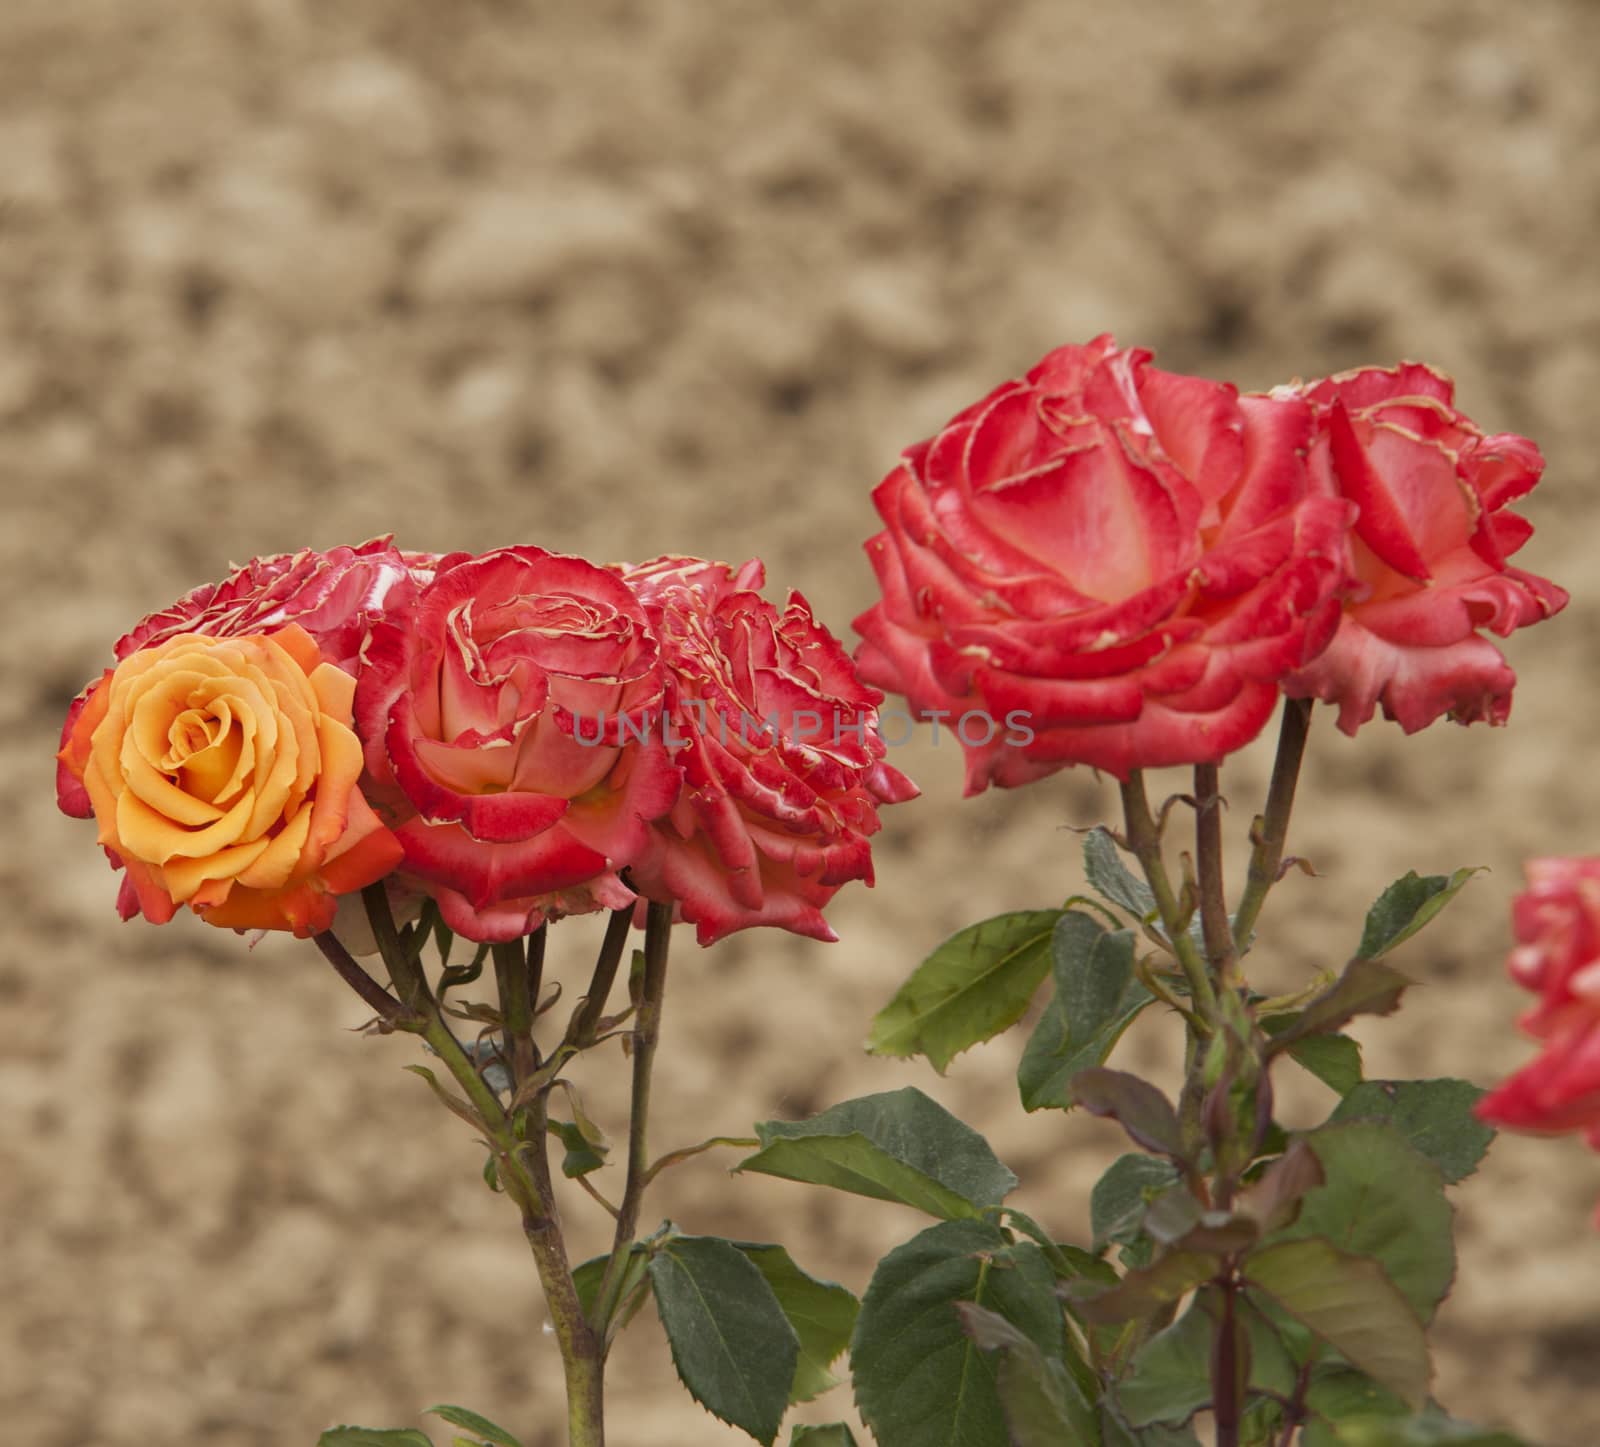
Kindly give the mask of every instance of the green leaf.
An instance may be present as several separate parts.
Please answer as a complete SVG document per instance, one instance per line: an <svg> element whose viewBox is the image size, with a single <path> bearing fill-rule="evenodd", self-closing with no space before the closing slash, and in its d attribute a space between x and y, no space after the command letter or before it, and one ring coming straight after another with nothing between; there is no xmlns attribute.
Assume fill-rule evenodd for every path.
<svg viewBox="0 0 1600 1447"><path fill-rule="evenodd" d="M1121 851L1109 831L1101 826L1095 826L1084 836L1083 859L1086 878L1091 886L1104 898L1142 920L1152 920L1157 912L1156 901L1147 884L1130 872L1122 862Z"/></svg>
<svg viewBox="0 0 1600 1447"><path fill-rule="evenodd" d="M466 1428L494 1447L521 1447L520 1442L512 1434L480 1415L462 1407L450 1405L440 1405L425 1409L429 1414L436 1415L455 1426Z"/></svg>
<svg viewBox="0 0 1600 1447"><path fill-rule="evenodd" d="M1288 1227L1299 1214L1300 1203L1306 1193L1325 1183L1325 1174L1320 1160L1305 1140L1297 1140L1271 1162L1246 1195L1242 1208L1258 1221L1265 1235Z"/></svg>
<svg viewBox="0 0 1600 1447"><path fill-rule="evenodd" d="M1413 982L1405 975L1378 961L1357 958L1350 961L1337 981L1314 999L1288 1025L1273 1036L1268 1045L1269 1054L1276 1054L1304 1037L1333 1032L1357 1014L1387 1015L1397 1008L1401 993Z"/></svg>
<svg viewBox="0 0 1600 1447"><path fill-rule="evenodd" d="M1088 914L1072 911L1063 915L1055 927L1051 947L1055 991L1025 1047L1017 1073L1023 1107L1030 1111L1046 1107L1069 1108L1077 1102L1069 1083L1080 1071L1102 1065L1129 1024L1154 998L1133 976L1134 938L1130 931L1109 932Z"/></svg>
<svg viewBox="0 0 1600 1447"><path fill-rule="evenodd" d="M1362 1080L1362 1057L1359 1043L1344 1034L1305 1035L1288 1046L1288 1054L1298 1064L1342 1096L1356 1088Z"/></svg>
<svg viewBox="0 0 1600 1447"><path fill-rule="evenodd" d="M1129 1427L1142 1428L1158 1422L1182 1424L1211 1401L1211 1350L1221 1306L1216 1289L1205 1287L1179 1321L1152 1337L1139 1351L1115 1389L1118 1406ZM1243 1299L1235 1300L1236 1319L1243 1323L1251 1343L1249 1387L1288 1396L1293 1390L1296 1369L1278 1339L1275 1329Z"/></svg>
<svg viewBox="0 0 1600 1447"><path fill-rule="evenodd" d="M1190 1427L1156 1424L1136 1430L1130 1427L1117 1412L1112 1396L1108 1394L1100 1403L1100 1421L1103 1447L1200 1447L1199 1440Z"/></svg>
<svg viewBox="0 0 1600 1447"><path fill-rule="evenodd" d="M1017 1183L1016 1178L996 1157L984 1138L913 1086L899 1090L857 1098L800 1122L767 1121L755 1127L763 1148L734 1167L906 1204L946 1220L978 1216L984 1208L998 1205Z"/></svg>
<svg viewBox="0 0 1600 1447"><path fill-rule="evenodd" d="M1051 965L1051 933L1062 914L1058 910L1009 913L968 927L948 939L923 961L874 1020L867 1047L872 1053L896 1057L924 1054L941 1075L955 1055L1005 1030L1022 1016Z"/></svg>
<svg viewBox="0 0 1600 1447"><path fill-rule="evenodd" d="M415 1064L407 1064L401 1068L422 1078L445 1107L475 1129L484 1130L483 1122L474 1107L464 1098L444 1086L429 1068Z"/></svg>
<svg viewBox="0 0 1600 1447"><path fill-rule="evenodd" d="M1039 1245L1059 1279L1068 1280L1086 1277L1111 1283L1116 1279L1113 1267L1093 1253L1071 1244L1055 1242L1037 1221L1013 1207L1005 1207L1004 1212L1005 1222L1029 1237Z"/></svg>
<svg viewBox="0 0 1600 1447"><path fill-rule="evenodd" d="M1112 1264L1075 1245L1053 1241L1036 1221L1014 1208L1005 1207L1004 1217L1007 1224L1029 1236L1040 1247L1058 1282L1083 1281L1106 1287L1115 1285L1120 1278ZM1100 1385L1094 1369L1080 1352L1075 1342L1069 1342L1061 1359L1087 1401L1100 1395ZM1095 1343L1103 1341L1113 1346L1116 1333L1113 1329L1101 1328L1094 1335Z"/></svg>
<svg viewBox="0 0 1600 1447"><path fill-rule="evenodd" d="M1330 1123L1356 1119L1381 1121L1393 1127L1417 1150L1438 1166L1447 1184L1455 1184L1475 1172L1496 1132L1473 1115L1473 1108L1485 1092L1464 1080L1442 1078L1429 1080L1369 1081L1352 1090L1330 1116Z"/></svg>
<svg viewBox="0 0 1600 1447"><path fill-rule="evenodd" d="M1276 1447L1282 1440L1283 1406L1277 1401L1263 1397L1255 1397L1241 1414L1239 1431L1241 1447Z"/></svg>
<svg viewBox="0 0 1600 1447"><path fill-rule="evenodd" d="M592 1172L605 1165L606 1146L597 1147L587 1140L581 1128L575 1123L552 1118L547 1121L548 1132L562 1141L565 1151L562 1163L563 1174L569 1178L576 1178Z"/></svg>
<svg viewBox="0 0 1600 1447"><path fill-rule="evenodd" d="M966 1334L955 1306L966 1301L1002 1315L1048 1358L1059 1359L1065 1346L1064 1325L1051 1271L1040 1249L1028 1242L1014 1244L992 1223L966 1220L936 1224L881 1259L863 1300L851 1348L851 1368L858 1408L881 1447L1009 1447L996 1384L996 1365Z"/></svg>
<svg viewBox="0 0 1600 1447"><path fill-rule="evenodd" d="M1213 1253L1179 1250L1170 1252L1151 1265L1127 1272L1115 1286L1105 1289L1083 1283L1070 1283L1061 1289L1083 1319L1098 1324L1111 1324L1148 1318L1215 1276L1221 1268L1221 1258Z"/></svg>
<svg viewBox="0 0 1600 1447"><path fill-rule="evenodd" d="M1083 857L1086 878L1092 887L1104 898L1128 912L1163 936L1166 932L1153 894L1145 881L1130 871L1122 862L1122 851L1108 830L1097 825L1084 836ZM1197 944L1203 941L1202 923L1197 916L1190 922L1187 933Z"/></svg>
<svg viewBox="0 0 1600 1447"><path fill-rule="evenodd" d="M1167 1161L1149 1156L1128 1154L1118 1158L1096 1183L1091 1193L1091 1226L1096 1249L1108 1243L1130 1244L1141 1234L1144 1215L1150 1201L1177 1181L1178 1173Z"/></svg>
<svg viewBox="0 0 1600 1447"><path fill-rule="evenodd" d="M761 1271L731 1243L717 1238L680 1236L669 1239L650 1260L647 1267L677 1372L690 1393L711 1413L768 1445L775 1440L789 1401L788 1394L799 1355L798 1339Z"/></svg>
<svg viewBox="0 0 1600 1447"><path fill-rule="evenodd" d="M1071 1087L1081 1104L1093 1114L1115 1118L1134 1141L1149 1150L1176 1159L1182 1159L1184 1154L1181 1129L1175 1110L1160 1090L1148 1081L1127 1072L1098 1068L1079 1072L1073 1079Z"/></svg>
<svg viewBox="0 0 1600 1447"><path fill-rule="evenodd" d="M338 1426L323 1432L318 1438L317 1447L433 1447L431 1439L417 1429L375 1429L353 1426Z"/></svg>
<svg viewBox="0 0 1600 1447"><path fill-rule="evenodd" d="M791 1403L808 1401L839 1383L828 1368L847 1349L859 1307L856 1297L842 1285L814 1278L800 1268L781 1245L735 1242L736 1247L759 1268L799 1340L799 1356L788 1396Z"/></svg>
<svg viewBox="0 0 1600 1447"><path fill-rule="evenodd" d="M1182 1423L1211 1401L1210 1361L1215 1327L1212 1318L1195 1303L1172 1325L1150 1338L1133 1359L1126 1377L1116 1385L1116 1399L1129 1426L1139 1428L1158 1421Z"/></svg>
<svg viewBox="0 0 1600 1447"><path fill-rule="evenodd" d="M1421 877L1413 870L1388 886L1368 912L1358 953L1359 958L1375 959L1391 950L1423 928L1460 890L1478 872L1479 868L1462 868L1447 876Z"/></svg>
<svg viewBox="0 0 1600 1447"><path fill-rule="evenodd" d="M1244 1279L1368 1375L1414 1407L1426 1401L1431 1368L1422 1322L1377 1261L1340 1251L1324 1239L1301 1239L1268 1247L1245 1259Z"/></svg>
<svg viewBox="0 0 1600 1447"><path fill-rule="evenodd" d="M1313 1372L1306 1396L1306 1404L1310 1412L1333 1423L1349 1418L1383 1416L1406 1417L1410 1413L1402 1400L1364 1374L1337 1360L1319 1362Z"/></svg>
<svg viewBox="0 0 1600 1447"><path fill-rule="evenodd" d="M630 1247L628 1260L623 1269L622 1285L617 1298L620 1314L608 1333L608 1339L628 1323L641 1307L650 1291L637 1289L647 1280L646 1273L649 1253L644 1246L636 1243ZM573 1271L574 1283L585 1316L593 1325L598 1298L609 1256L602 1254L580 1263Z"/></svg>
<svg viewBox="0 0 1600 1447"><path fill-rule="evenodd" d="M1298 1219L1278 1239L1322 1238L1341 1251L1376 1260L1425 1324L1448 1290L1454 1273L1453 1210L1445 1198L1441 1173L1389 1125L1359 1120L1324 1127L1303 1137L1321 1163L1326 1183L1304 1194Z"/></svg>
<svg viewBox="0 0 1600 1447"><path fill-rule="evenodd" d="M968 1302L957 1307L965 1332L982 1351L1000 1353L995 1382L1012 1447L1056 1447L1062 1443L1094 1443L1099 1436L1093 1410L1060 1360L1047 1357L1031 1339L998 1314Z"/></svg>
<svg viewBox="0 0 1600 1447"><path fill-rule="evenodd" d="M1523 1440L1508 1432L1480 1427L1452 1419L1432 1406L1414 1417L1371 1416L1329 1421L1312 1419L1302 1431L1306 1447L1529 1447Z"/></svg>
<svg viewBox="0 0 1600 1447"><path fill-rule="evenodd" d="M845 1423L830 1423L817 1426L795 1425L789 1443L789 1447L857 1447L856 1439Z"/></svg>

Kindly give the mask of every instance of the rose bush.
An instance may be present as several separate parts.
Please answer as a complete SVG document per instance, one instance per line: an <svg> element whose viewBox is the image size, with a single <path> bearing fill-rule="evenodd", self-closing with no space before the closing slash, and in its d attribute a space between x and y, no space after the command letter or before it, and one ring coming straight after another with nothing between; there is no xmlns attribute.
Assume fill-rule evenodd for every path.
<svg viewBox="0 0 1600 1447"><path fill-rule="evenodd" d="M981 744L964 738L968 791L1027 783L1072 763L1091 764L1125 778L1135 768L1219 760L1258 734L1274 707L1281 678L1319 653L1337 625L1349 504L1313 493L1303 460L1313 422L1310 404L1299 398L1242 397L1229 385L1157 370L1146 353L1102 337L1087 346L1064 346L953 419L937 437L911 448L873 496L886 528L866 544L884 598L855 621L865 640L857 656L865 680L904 695L920 715L1025 720L1032 739L998 728Z"/></svg>
<svg viewBox="0 0 1600 1447"><path fill-rule="evenodd" d="M74 710L58 757L59 803L68 814L97 818L100 842L125 876L118 910L163 924L185 903L208 923L238 929L287 929L302 937L329 927L338 896L386 876L401 858L401 846L370 809L358 785L363 753L351 727L354 678L323 656L307 631L292 623L273 632L221 639L186 633L131 652L87 691Z"/></svg>
<svg viewBox="0 0 1600 1447"><path fill-rule="evenodd" d="M356 713L375 796L405 848L404 872L435 898L449 927L477 941L518 939L551 917L628 904L635 897L617 876L645 847L648 823L673 806L679 778L658 730L663 685L657 644L640 602L618 576L580 559L529 547L506 547L475 557L455 555L439 560L436 574L405 609L389 612L372 630L357 690Z"/></svg>
<svg viewBox="0 0 1600 1447"><path fill-rule="evenodd" d="M661 641L667 681L666 708L684 788L673 810L651 830L650 846L634 864L630 876L643 895L679 905L703 946L741 928L769 924L820 939L836 938L820 911L845 882L873 879L869 836L878 830L878 805L912 798L916 786L887 764L875 710L883 695L859 682L847 653L795 592L782 610L759 595L764 573L758 560L737 569L696 559L664 558L622 571L648 609Z"/></svg>
<svg viewBox="0 0 1600 1447"><path fill-rule="evenodd" d="M1600 1151L1600 857L1531 859L1526 866L1529 888L1515 900L1513 915L1517 944L1507 962L1512 978L1539 997L1519 1021L1528 1034L1543 1042L1540 1054L1479 1101L1478 1114L1486 1121L1516 1130L1545 1134L1583 1130L1590 1145Z"/></svg>
<svg viewBox="0 0 1600 1447"><path fill-rule="evenodd" d="M1536 444L1512 433L1487 436L1453 405L1453 382L1427 366L1409 363L1390 369L1369 368L1275 391L1274 396L1307 400L1317 414L1309 465L1318 491L1358 503L1359 515L1349 541L1349 565L1359 581L1330 647L1286 682L1290 696L1318 698L1340 706L1339 727L1353 735L1378 707L1411 734L1447 714L1461 722L1505 723L1516 675L1479 629L1503 636L1559 612L1568 600L1562 588L1506 562L1531 536L1532 527L1507 506L1536 486L1544 465Z"/></svg>

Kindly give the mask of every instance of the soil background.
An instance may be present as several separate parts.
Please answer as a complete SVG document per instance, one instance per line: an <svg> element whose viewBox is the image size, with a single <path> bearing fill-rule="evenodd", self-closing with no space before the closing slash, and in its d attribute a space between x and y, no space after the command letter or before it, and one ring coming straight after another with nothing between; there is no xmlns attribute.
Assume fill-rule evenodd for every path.
<svg viewBox="0 0 1600 1447"><path fill-rule="evenodd" d="M1317 865L1275 895L1259 953L1287 981L1344 957L1366 903L1399 872L1491 867L1400 961L1423 982L1399 1017L1362 1027L1369 1075L1456 1074L1487 1084L1526 1057L1502 960L1523 857L1595 849L1596 399L1599 395L1600 8L1583 0L1090 4L1067 0L723 0L514 4L511 0L6 0L0 8L0 776L7 941L0 962L0 1415L6 1439L39 1447L305 1447L335 1421L415 1425L430 1402L463 1401L547 1447L559 1441L560 1368L512 1212L478 1184L479 1149L401 1068L413 1045L351 1033L365 1013L308 945L174 925L120 927L90 829L55 813L50 759L64 707L132 621L249 556L395 533L404 547L441 550L526 542L609 560L677 551L768 561L775 596L798 587L839 633L871 598L869 490L903 447L1054 345L1111 330L1174 366L1255 386L1408 356L1443 366L1484 425L1538 438L1550 459L1523 562L1573 590L1568 613L1507 645L1522 678L1508 729L1438 727L1411 741L1381 721L1348 740L1319 712L1292 847ZM926 794L885 817L876 890L847 889L830 912L840 944L748 933L706 953L679 942L656 1098L663 1147L913 1082L985 1129L1024 1183L1015 1201L1069 1237L1119 1136L1102 1121L1021 1114L1012 1081L1022 1030L932 1070L863 1056L868 1019L925 950L962 923L1079 889L1077 827L1108 816L1114 792L1086 771L961 802L958 752L923 736L895 756ZM1458 1193L1461 1281L1437 1328L1439 1396L1457 1412L1572 1447L1600 1441L1600 1244L1590 1220L1600 1165L1577 1141L1504 1140ZM695 1231L786 1242L810 1270L862 1289L874 1258L921 1227L902 1210L749 1176L710 1156L666 1176L647 1211ZM688 1447L743 1440L688 1401L648 1311L623 1337L612 1371L612 1440ZM1260 801L1270 741L1225 771L1235 837ZM555 932L552 969L581 990L599 927L579 919ZM617 1059L585 1070L595 1113L617 1122ZM576 1193L567 1209L579 1256L600 1244L599 1213ZM1126 1047L1136 1066L1173 1067L1158 1021ZM1331 1099L1307 1085L1288 1112L1309 1124ZM794 1419L848 1416L841 1389Z"/></svg>

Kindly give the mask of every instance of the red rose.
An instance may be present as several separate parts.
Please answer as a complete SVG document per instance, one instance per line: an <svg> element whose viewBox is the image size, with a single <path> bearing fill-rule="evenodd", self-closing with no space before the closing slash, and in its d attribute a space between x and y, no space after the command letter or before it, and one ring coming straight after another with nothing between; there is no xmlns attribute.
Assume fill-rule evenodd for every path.
<svg viewBox="0 0 1600 1447"><path fill-rule="evenodd" d="M820 911L844 883L873 878L869 836L879 829L877 805L914 797L915 785L885 763L876 710L882 695L860 682L844 648L815 620L805 599L793 593L782 611L759 595L764 570L754 560L738 570L700 560L669 558L621 570L647 606L662 644L668 718L684 788L672 812L653 827L651 845L629 872L636 889L652 899L677 903L705 946L738 929L767 924L828 941L835 937Z"/></svg>
<svg viewBox="0 0 1600 1447"><path fill-rule="evenodd" d="M1536 1134L1583 1130L1590 1145L1600 1150L1600 857L1531 859L1525 866L1529 888L1515 900L1513 915L1517 944L1507 962L1514 980L1540 997L1519 1022L1527 1033L1543 1042L1540 1054L1478 1102L1477 1113L1492 1124Z"/></svg>
<svg viewBox="0 0 1600 1447"><path fill-rule="evenodd" d="M1282 676L1317 654L1336 626L1348 505L1312 495L1302 456L1310 435L1310 407L1301 400L1240 396L1232 386L1156 370L1145 350L1120 350L1103 336L1086 347L1065 347L954 418L936 438L911 448L873 496L887 527L866 545L885 597L855 622L866 641L857 655L864 679L903 694L922 717L978 718L958 735L967 756L967 792L1026 783L1070 764L1087 763L1125 778L1135 768L1218 760L1256 736L1273 710Z"/></svg>
<svg viewBox="0 0 1600 1447"><path fill-rule="evenodd" d="M1518 945L1508 958L1508 970L1517 982L1540 997L1538 1002L1521 1020L1522 1026L1537 1037L1546 1033L1545 1026L1569 1006L1580 1003L1600 1011L1600 857L1530 859L1524 866L1529 888L1514 901L1513 918Z"/></svg>
<svg viewBox="0 0 1600 1447"><path fill-rule="evenodd" d="M395 550L389 537L380 537L356 547L340 546L321 553L310 549L253 560L218 583L204 584L171 606L147 617L115 643L113 653L117 661L186 633L229 638L273 632L291 623L300 625L316 643L322 657L354 675L357 656L373 623L386 608L398 605L415 590L416 582L431 575L435 557ZM88 818L92 812L90 800L80 781L67 770L57 770L58 806L72 817ZM61 736L64 747L85 704L82 694L71 707Z"/></svg>
<svg viewBox="0 0 1600 1447"><path fill-rule="evenodd" d="M662 681L656 642L640 602L616 575L576 558L512 546L473 558L458 554L440 561L436 575L404 613L388 615L373 628L357 686L356 717L377 804L389 811L407 855L403 872L421 881L452 930L479 941L519 938L552 917L633 902L615 871L632 862L647 842L647 822L672 807L679 780L658 731Z"/></svg>
<svg viewBox="0 0 1600 1447"><path fill-rule="evenodd" d="M1315 406L1317 427L1309 464L1320 490L1355 501L1361 510L1349 542L1350 564L1362 587L1347 603L1337 635L1326 651L1285 684L1291 696L1317 698L1340 705L1339 727L1352 736L1380 704L1410 734L1447 713L1461 723L1507 721L1515 675L1496 647L1478 634L1485 627L1502 637L1564 608L1568 594L1547 580L1508 565L1506 559L1527 541L1533 528L1506 506L1535 487L1544 462L1533 442L1512 434L1487 436L1452 406L1453 382L1423 365L1404 364L1391 370L1371 368L1273 394L1305 397Z"/></svg>
<svg viewBox="0 0 1600 1447"><path fill-rule="evenodd" d="M1600 1150L1600 1009L1571 1006L1552 1021L1540 1054L1479 1101L1476 1114L1492 1124L1528 1133L1551 1134L1583 1130L1590 1145Z"/></svg>

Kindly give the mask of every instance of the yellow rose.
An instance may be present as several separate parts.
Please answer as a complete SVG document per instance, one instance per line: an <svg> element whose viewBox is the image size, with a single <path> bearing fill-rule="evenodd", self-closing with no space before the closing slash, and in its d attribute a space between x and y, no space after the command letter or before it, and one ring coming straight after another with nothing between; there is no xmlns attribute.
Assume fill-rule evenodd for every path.
<svg viewBox="0 0 1600 1447"><path fill-rule="evenodd" d="M378 819L358 787L363 762L361 746L351 726L354 678L323 658L311 636L296 624L273 632L226 638L187 633L130 655L89 689L58 756L65 772L83 783L99 827L99 841L128 872L119 909L163 924L185 903L209 923L236 929L287 929L302 937L329 928L339 896L389 874L404 854L396 838Z"/></svg>

